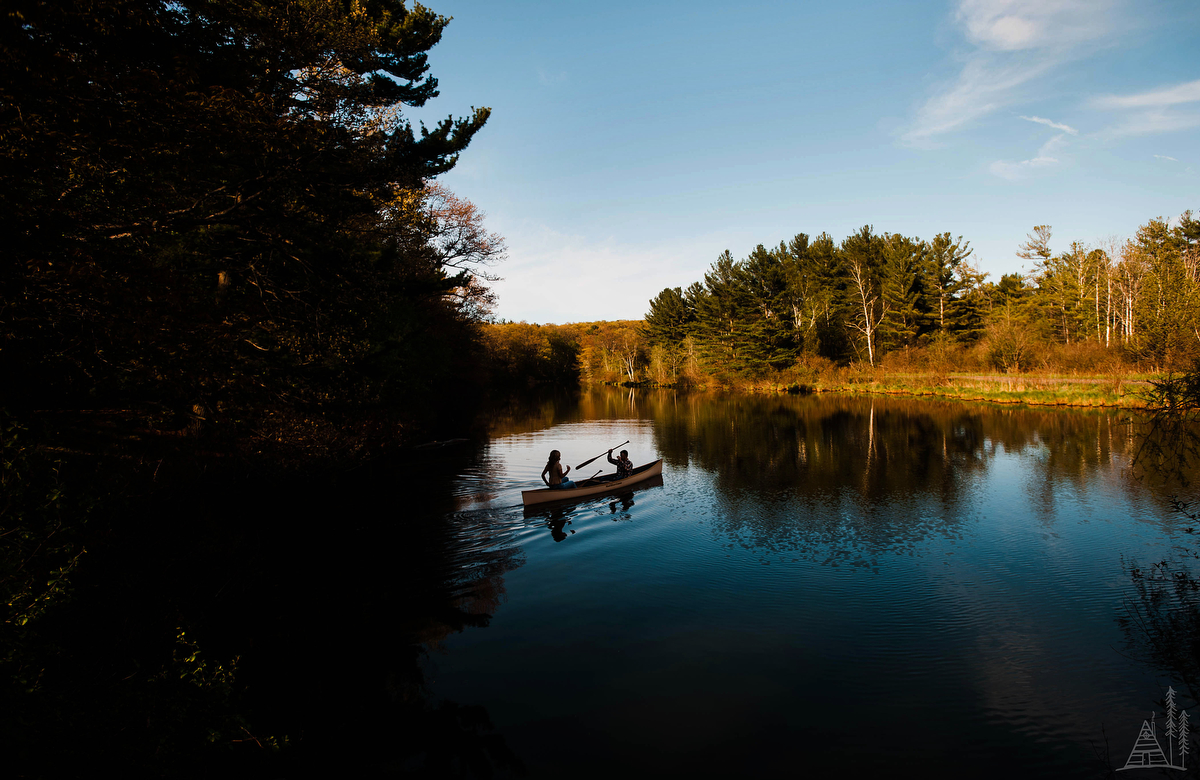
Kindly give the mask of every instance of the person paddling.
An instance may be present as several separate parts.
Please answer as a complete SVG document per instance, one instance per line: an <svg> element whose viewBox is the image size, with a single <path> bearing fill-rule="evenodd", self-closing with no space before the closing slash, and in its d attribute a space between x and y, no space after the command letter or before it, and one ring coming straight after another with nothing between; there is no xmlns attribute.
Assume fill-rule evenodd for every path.
<svg viewBox="0 0 1200 780"><path fill-rule="evenodd" d="M547 463L541 474L543 480L551 489L564 489L576 487L574 483L566 478L571 468L568 464L565 468L560 464L561 456L559 450L552 450Z"/></svg>
<svg viewBox="0 0 1200 780"><path fill-rule="evenodd" d="M630 476L633 470L633 465L628 456L627 450L622 450L616 460L612 456L612 450L609 449L607 458L608 462L614 464L617 468L616 475L616 479L621 479Z"/></svg>

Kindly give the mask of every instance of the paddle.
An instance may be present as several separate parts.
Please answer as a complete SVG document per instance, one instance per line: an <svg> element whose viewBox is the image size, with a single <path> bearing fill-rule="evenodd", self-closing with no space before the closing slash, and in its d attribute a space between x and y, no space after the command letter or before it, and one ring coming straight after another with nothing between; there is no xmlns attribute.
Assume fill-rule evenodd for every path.
<svg viewBox="0 0 1200 780"><path fill-rule="evenodd" d="M576 470L581 469L594 461L610 452L611 450L605 452L590 459L585 461L577 466L576 465ZM629 443L629 439L620 444L616 445L613 449Z"/></svg>

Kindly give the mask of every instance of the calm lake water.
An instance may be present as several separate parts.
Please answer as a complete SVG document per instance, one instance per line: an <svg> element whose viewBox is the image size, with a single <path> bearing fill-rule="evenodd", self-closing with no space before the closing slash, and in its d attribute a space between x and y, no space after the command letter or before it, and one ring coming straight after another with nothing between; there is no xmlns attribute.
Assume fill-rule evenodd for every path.
<svg viewBox="0 0 1200 780"><path fill-rule="evenodd" d="M1118 622L1132 593L1128 568L1161 560L1191 539L1167 502L1171 488L1150 486L1129 472L1135 429L1117 412L1073 412L872 397L720 397L606 389L517 407L495 418L491 440L433 453L414 469L453 495L456 511L440 515L439 570L453 583L456 610L474 621L420 623L426 690L438 700L482 708L506 746L534 777L612 777L653 772L671 776L908 772L927 777L1100 778L1123 764L1171 678L1132 656ZM520 491L537 485L548 451L558 448L573 466L626 439L634 463L664 458L663 485L531 515L522 510ZM610 467L601 458L579 475Z"/></svg>

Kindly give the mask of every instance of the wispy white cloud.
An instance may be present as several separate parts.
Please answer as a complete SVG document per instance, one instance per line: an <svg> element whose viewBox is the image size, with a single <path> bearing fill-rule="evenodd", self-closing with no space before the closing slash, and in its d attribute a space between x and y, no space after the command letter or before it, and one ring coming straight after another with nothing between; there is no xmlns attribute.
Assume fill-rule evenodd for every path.
<svg viewBox="0 0 1200 780"><path fill-rule="evenodd" d="M1200 112L1171 112L1159 110L1134 113L1098 135L1102 137L1114 138L1119 137L1149 135L1173 132L1200 127Z"/></svg>
<svg viewBox="0 0 1200 780"><path fill-rule="evenodd" d="M996 161L989 166L990 172L999 177L1011 181L1015 181L1027 178L1031 173L1037 169L1055 165L1059 162L1056 158L1040 156L1018 162Z"/></svg>
<svg viewBox="0 0 1200 780"><path fill-rule="evenodd" d="M1057 123L1049 119L1036 116L1025 116L1023 115L1019 118L1032 122L1042 124L1072 135L1079 135L1077 130L1065 124Z"/></svg>
<svg viewBox="0 0 1200 780"><path fill-rule="evenodd" d="M1200 101L1200 80L1155 89L1132 95L1108 95L1095 97L1091 102L1094 107L1104 109L1163 108L1169 106Z"/></svg>
<svg viewBox="0 0 1200 780"><path fill-rule="evenodd" d="M1069 142L1066 138L1066 134L1058 134L1047 140L1038 151L1038 156L1047 156L1057 154L1063 149L1068 146Z"/></svg>
<svg viewBox="0 0 1200 780"><path fill-rule="evenodd" d="M1065 138L1067 133L1060 133L1044 143L1035 156L1026 160L1015 162L997 160L989 166L990 173L1010 181L1016 181L1028 178L1037 170L1054 166L1060 163L1059 157L1054 156L1067 145Z"/></svg>
<svg viewBox="0 0 1200 780"><path fill-rule="evenodd" d="M1052 63L1040 62L1001 65L993 61L991 57L979 57L966 62L955 84L930 98L919 110L916 121L902 137L906 143L919 147L934 146L937 137L958 129L979 118L1011 103L1016 90L1049 69Z"/></svg>
<svg viewBox="0 0 1200 780"><path fill-rule="evenodd" d="M1164 155L1155 154L1154 157L1160 159L1166 160L1174 162L1178 162L1180 161L1176 158Z"/></svg>
<svg viewBox="0 0 1200 780"><path fill-rule="evenodd" d="M1117 15L1111 11L1123 0L961 0L954 16L970 48L959 55L962 63L956 78L945 83L918 108L915 119L901 137L901 141L916 147L936 146L938 137L962 128L984 116L1030 96L1034 82L1060 65L1094 51L1096 42L1112 34Z"/></svg>
<svg viewBox="0 0 1200 780"><path fill-rule="evenodd" d="M998 51L1014 51L1042 48L1053 48L1090 41L1105 35L1110 28L1103 12L1113 3L1090 0L962 0L955 15L956 21L962 24L969 40L981 48Z"/></svg>
<svg viewBox="0 0 1200 780"><path fill-rule="evenodd" d="M1200 126L1200 105L1188 105L1200 103L1200 80L1157 88L1136 94L1098 96L1089 102L1093 108L1122 112L1123 116L1117 123L1101 133L1102 136L1114 137L1157 134L1190 129Z"/></svg>

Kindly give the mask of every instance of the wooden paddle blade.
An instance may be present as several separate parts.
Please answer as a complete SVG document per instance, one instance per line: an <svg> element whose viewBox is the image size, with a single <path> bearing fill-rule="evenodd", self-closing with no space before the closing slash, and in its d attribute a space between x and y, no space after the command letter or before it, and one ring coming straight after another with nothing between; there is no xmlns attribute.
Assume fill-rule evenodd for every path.
<svg viewBox="0 0 1200 780"><path fill-rule="evenodd" d="M593 457L586 461L584 461L576 466L574 470L579 470L597 458ZM601 454L595 457L604 457L608 452L601 452ZM619 444L616 446L620 446Z"/></svg>
<svg viewBox="0 0 1200 780"><path fill-rule="evenodd" d="M582 468L588 465L599 458L607 454L610 450L603 453L583 462L575 467L577 470ZM629 443L629 440L625 440L627 441L621 443L612 448L612 450Z"/></svg>

